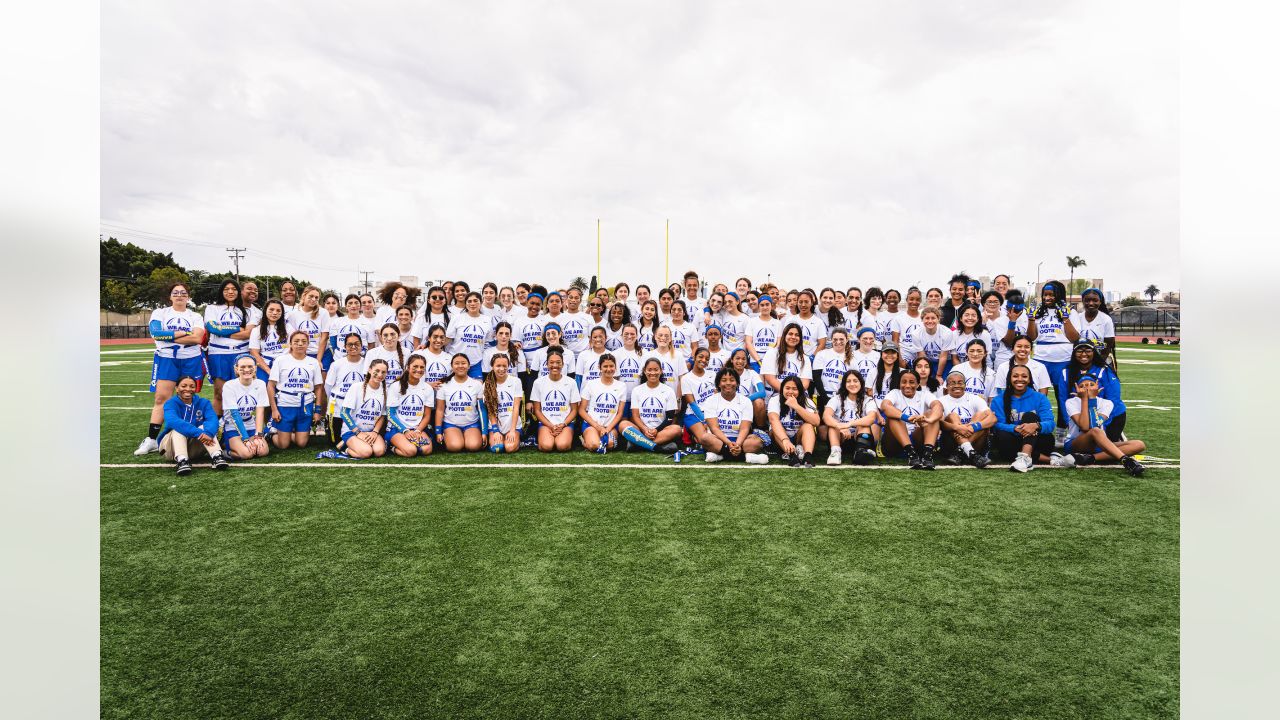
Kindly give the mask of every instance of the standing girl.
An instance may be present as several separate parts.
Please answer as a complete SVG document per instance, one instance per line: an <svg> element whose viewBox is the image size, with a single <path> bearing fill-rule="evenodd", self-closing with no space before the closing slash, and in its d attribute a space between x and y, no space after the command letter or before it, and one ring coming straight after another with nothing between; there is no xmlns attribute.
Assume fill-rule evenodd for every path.
<svg viewBox="0 0 1280 720"><path fill-rule="evenodd" d="M449 351L466 355L471 363L470 376L477 379L482 378L482 354L485 347L492 338L494 322L492 317L481 312L482 298L479 293L471 292L465 297L465 312L455 315L445 333L452 343Z"/></svg>
<svg viewBox="0 0 1280 720"><path fill-rule="evenodd" d="M1067 424L1064 402L1070 392L1063 383L1062 374L1070 359L1073 344L1080 338L1079 333L1071 321L1066 305L1065 285L1052 279L1046 283L1041 291L1041 302L1028 324L1027 337L1036 343L1036 359L1044 364L1054 385L1058 414L1058 434L1065 440Z"/></svg>
<svg viewBox="0 0 1280 720"><path fill-rule="evenodd" d="M169 287L170 306L154 310L150 316L149 331L156 344L150 390L155 393L148 433L133 454L140 456L159 451L158 439L164 420L165 403L173 396L177 382L181 377L202 378L204 373L200 344L206 334L201 317L188 307L189 288L181 282ZM216 427L217 417L213 416L213 421Z"/></svg>
<svg viewBox="0 0 1280 720"><path fill-rule="evenodd" d="M381 344L367 352L365 358L365 364L366 376L371 363L375 360L382 360L387 366L387 382L393 383L398 381L403 371L405 358L403 347L400 342L400 332L395 324L388 323L382 326L377 333Z"/></svg>
<svg viewBox="0 0 1280 720"><path fill-rule="evenodd" d="M294 330L286 323L284 305L277 298L266 302L261 320L250 332L249 351L256 361L258 378L267 382L272 364L276 358L285 353L289 335Z"/></svg>
<svg viewBox="0 0 1280 720"><path fill-rule="evenodd" d="M205 309L203 325L209 336L208 349L208 369L214 383L213 408L218 417L223 418L222 391L225 382L235 379L237 375L235 367L236 359L247 351L252 330L249 324L249 314L244 305L240 286L235 280L227 279L222 282L218 293L221 303L208 305Z"/></svg>
<svg viewBox="0 0 1280 720"><path fill-rule="evenodd" d="M673 345L677 350L686 355L691 354L694 348L701 344L702 338L698 327L688 318L686 305L681 301L674 301L670 308L670 318L661 324L670 329Z"/></svg>
<svg viewBox="0 0 1280 720"><path fill-rule="evenodd" d="M306 332L308 339L307 355L318 360L320 351L327 346L329 330L329 316L320 306L321 289L315 286L308 286L302 293L298 308L287 316L287 321L298 331Z"/></svg>

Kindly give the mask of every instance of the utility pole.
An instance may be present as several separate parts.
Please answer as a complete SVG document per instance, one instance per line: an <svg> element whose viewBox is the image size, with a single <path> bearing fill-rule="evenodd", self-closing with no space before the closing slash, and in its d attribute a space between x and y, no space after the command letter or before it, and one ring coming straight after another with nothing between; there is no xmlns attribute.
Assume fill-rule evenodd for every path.
<svg viewBox="0 0 1280 720"><path fill-rule="evenodd" d="M239 262L242 257L244 252L248 248L226 248L227 251L234 264L234 276L237 283L240 281Z"/></svg>
<svg viewBox="0 0 1280 720"><path fill-rule="evenodd" d="M360 274L364 276L362 283L365 290L367 293L370 289L371 285L369 278L371 271L356 271Z"/></svg>

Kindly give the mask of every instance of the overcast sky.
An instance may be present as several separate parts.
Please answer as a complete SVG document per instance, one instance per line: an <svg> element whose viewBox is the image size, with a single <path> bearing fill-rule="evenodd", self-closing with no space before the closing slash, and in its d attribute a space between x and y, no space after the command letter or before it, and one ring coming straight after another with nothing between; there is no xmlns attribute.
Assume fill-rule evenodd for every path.
<svg viewBox="0 0 1280 720"><path fill-rule="evenodd" d="M942 284L953 271L1012 274L1016 282L1067 275L1065 255L1080 255L1089 263L1080 276L1105 278L1107 290L1178 287L1177 6L1153 1L746 3L645 2L628 4L524 2L255 2L184 3L105 0L102 7L102 215L104 233L173 254L184 266L229 270L225 246L248 246L242 273L289 273L343 289L371 269L376 279L400 275L557 284L595 273L596 219L603 220L603 282L663 282L663 223L671 219L671 278L694 266L715 281L771 276L783 286ZM156 234L210 245L164 242Z"/></svg>

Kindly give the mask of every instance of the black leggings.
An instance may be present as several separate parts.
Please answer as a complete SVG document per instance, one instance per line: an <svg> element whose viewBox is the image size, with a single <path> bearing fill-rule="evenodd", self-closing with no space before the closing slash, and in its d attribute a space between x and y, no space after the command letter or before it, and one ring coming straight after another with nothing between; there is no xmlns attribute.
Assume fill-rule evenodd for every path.
<svg viewBox="0 0 1280 720"><path fill-rule="evenodd" d="M998 430L993 430L992 442L994 454L999 458L1010 459L1016 458L1017 454L1028 440L1017 433ZM1040 454L1049 455L1054 449L1054 436L1050 434L1039 434L1029 441L1033 444L1032 458Z"/></svg>
<svg viewBox="0 0 1280 720"><path fill-rule="evenodd" d="M1113 417L1105 429L1107 437L1114 443L1119 443L1127 420L1127 412Z"/></svg>

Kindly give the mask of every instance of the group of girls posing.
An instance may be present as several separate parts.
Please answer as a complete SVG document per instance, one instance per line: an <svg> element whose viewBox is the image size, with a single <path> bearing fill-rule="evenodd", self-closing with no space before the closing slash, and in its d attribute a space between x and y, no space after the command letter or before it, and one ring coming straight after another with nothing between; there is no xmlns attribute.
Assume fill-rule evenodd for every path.
<svg viewBox="0 0 1280 720"><path fill-rule="evenodd" d="M1038 461L1061 466L1119 459L1134 473L1142 442L1123 437L1125 413L1114 362L1114 329L1099 291L1085 291L1079 311L1067 311L1062 283L1049 282L1032 310L1004 278L985 293L961 275L949 282L949 299L938 289L908 289L904 301L899 291L753 289L746 277L701 299L696 273L651 298L648 286L638 286L634 302L626 284L588 296L575 287L560 293L532 284L503 289L487 282L478 293L462 282L431 288L418 308L418 290L391 283L380 293L380 307L371 295L338 298L315 287L285 289L259 309L247 303L237 282L228 279L202 317L188 308L190 290L180 283L171 289L169 306L152 313L154 404L149 432L135 454L158 451L166 412L180 379L213 379L211 416L227 457L243 460L307 443L318 423L338 448L354 458L470 451L513 452L526 445L548 452L581 447L599 453L626 446L669 453L695 442L712 462L727 458L767 463L763 449L772 446L793 466L810 466L819 439L832 448L826 464L873 463L878 456L905 456L914 468L931 469L938 447L953 461L985 467L991 452L1013 458L1013 470L1027 471ZM1055 453L1054 426L1062 429L1065 453ZM1057 413L1046 398L1055 390Z"/></svg>

